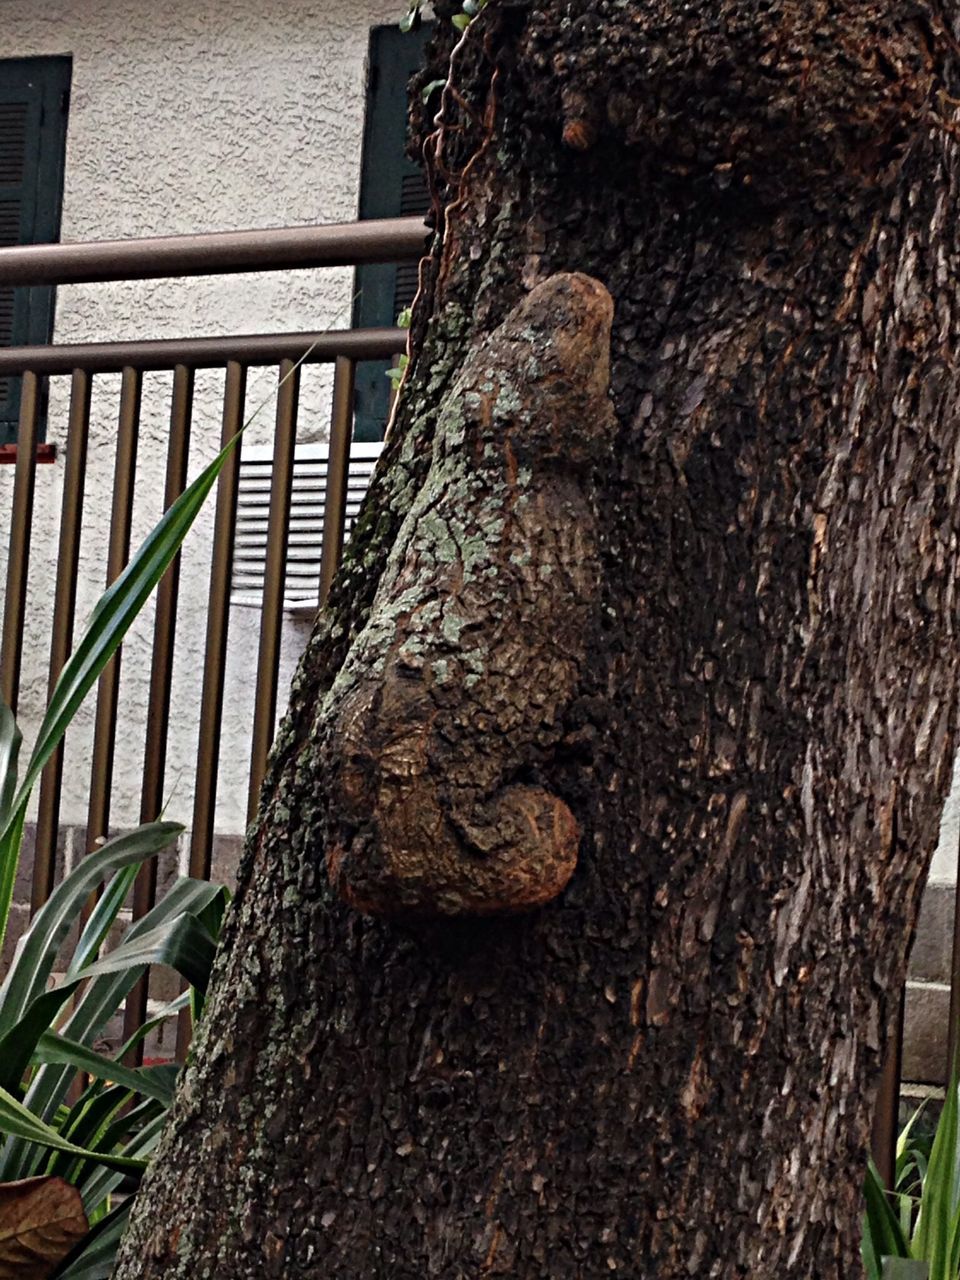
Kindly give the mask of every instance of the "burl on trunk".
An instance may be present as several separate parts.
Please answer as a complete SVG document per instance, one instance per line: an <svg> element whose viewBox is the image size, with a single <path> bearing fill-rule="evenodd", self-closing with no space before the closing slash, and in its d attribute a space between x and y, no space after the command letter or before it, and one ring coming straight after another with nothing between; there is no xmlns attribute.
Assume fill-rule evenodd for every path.
<svg viewBox="0 0 960 1280"><path fill-rule="evenodd" d="M436 198L437 234L414 318L414 357L393 430L329 609L317 622L276 747L210 1002L172 1122L135 1211L117 1280L187 1277L467 1278L732 1277L820 1280L858 1276L860 1190L873 1092L957 739L958 233L956 5L886 0L491 0L455 48L438 118L416 121ZM438 67L452 43L450 0L439 0Z"/></svg>

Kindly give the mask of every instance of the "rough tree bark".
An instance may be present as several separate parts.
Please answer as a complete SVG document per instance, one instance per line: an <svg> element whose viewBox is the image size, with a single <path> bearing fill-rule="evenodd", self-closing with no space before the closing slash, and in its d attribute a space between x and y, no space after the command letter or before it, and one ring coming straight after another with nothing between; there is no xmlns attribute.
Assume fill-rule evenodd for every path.
<svg viewBox="0 0 960 1280"><path fill-rule="evenodd" d="M859 1199L872 1097L957 736L958 190L954 0L493 0L456 50L439 128L426 141L441 222L414 324L416 354L389 447L332 602L308 646L273 760L198 1050L128 1234L117 1280L324 1276L421 1280L426 1277L856 1277Z"/></svg>

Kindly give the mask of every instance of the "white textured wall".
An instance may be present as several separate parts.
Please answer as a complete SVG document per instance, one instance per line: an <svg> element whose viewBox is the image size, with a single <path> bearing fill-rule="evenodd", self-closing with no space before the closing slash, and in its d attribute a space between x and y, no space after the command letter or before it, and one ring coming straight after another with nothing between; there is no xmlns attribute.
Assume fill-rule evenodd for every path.
<svg viewBox="0 0 960 1280"><path fill-rule="evenodd" d="M397 19L402 0L222 0L214 6L174 0L0 0L0 58L72 54L73 84L69 118L62 239L82 240L319 223L352 219L356 215L369 29ZM352 272L334 271L63 288L59 290L55 342L300 330L349 326ZM184 563L168 789L174 792L168 816L190 823L195 748L212 505L190 537ZM35 533L20 719L29 740L44 704L63 456L54 466L38 469ZM218 830L242 830L259 617L256 611L233 609ZM102 588L119 378L102 379L94 402L87 509L83 540L81 621ZM113 821L126 824L137 818L151 631L147 616L125 647ZM146 379L135 521L138 540L159 515L171 375L151 375ZM93 710L91 703L68 738L63 818L83 822ZM222 374L198 374L192 474L216 452ZM328 413L328 371L305 370L300 438L324 438ZM304 624L286 621L280 703L305 636ZM62 442L65 424L65 385L53 388L48 439ZM276 374L250 375L249 405L272 399ZM273 406L269 402L249 435L252 442L271 439ZM0 509L9 510L13 475L0 467ZM6 536L1 536L0 570L5 570Z"/></svg>
<svg viewBox="0 0 960 1280"><path fill-rule="evenodd" d="M958 863L958 847L960 847L960 755L955 762L950 796L944 810L940 831L940 838L930 873L931 880L955 882L957 877Z"/></svg>

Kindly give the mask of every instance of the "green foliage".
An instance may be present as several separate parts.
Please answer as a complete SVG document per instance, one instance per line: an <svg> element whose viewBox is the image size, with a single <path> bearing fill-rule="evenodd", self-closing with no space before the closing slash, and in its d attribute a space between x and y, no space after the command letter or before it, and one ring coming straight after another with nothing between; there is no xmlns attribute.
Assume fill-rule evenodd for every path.
<svg viewBox="0 0 960 1280"><path fill-rule="evenodd" d="M19 774L19 753L22 739L10 709L0 704L0 947L5 935L19 860L27 805L42 771L62 739L71 720L116 651L129 628L175 556L239 437L235 437L174 503L157 524L119 577L98 601L84 635L63 670L55 688L22 779Z"/></svg>
<svg viewBox="0 0 960 1280"><path fill-rule="evenodd" d="M55 1271L56 1276L108 1277L119 1233L105 1231L101 1222L119 1223L111 1199L123 1180L140 1175L158 1138L173 1095L177 1067L169 1063L132 1069L123 1062L128 1052L161 1022L176 1015L206 989L227 897L226 890L202 881L180 879L160 903L127 930L121 943L99 960L94 957L115 923L141 865L176 839L182 827L160 821L113 840L87 858L62 881L21 940L0 995L0 1184L40 1177L59 1177L79 1190L88 1220L98 1228L71 1253L70 1269ZM168 964L196 988L167 1005L115 1054L107 1055L94 1047L120 1012L127 994L151 964ZM64 965L64 939L77 925L93 885L107 875L111 878ZM59 958L63 976L49 985Z"/></svg>
<svg viewBox="0 0 960 1280"><path fill-rule="evenodd" d="M409 356L404 352L399 358L396 365L387 370L385 376L389 378L394 391L398 391L401 382L409 364ZM412 311L411 307L406 307L398 314L396 322L398 328L409 329L412 321Z"/></svg>
<svg viewBox="0 0 960 1280"><path fill-rule="evenodd" d="M463 31L470 25L471 21L483 11L489 0L463 0L461 11L451 17L451 22L458 30ZM417 29L422 21L422 13L425 0L408 0L408 11L401 19L399 24L401 31L408 32Z"/></svg>
<svg viewBox="0 0 960 1280"><path fill-rule="evenodd" d="M385 376L390 379L394 391L398 390L406 370L409 364L409 356L404 353L399 358L397 364L386 371Z"/></svg>
<svg viewBox="0 0 960 1280"><path fill-rule="evenodd" d="M81 1196L83 1213L93 1229L51 1273L66 1280L106 1280L128 1207L112 1208L111 1200L122 1181L139 1177L157 1140L173 1095L176 1067L170 1063L131 1069L123 1059L158 1024L190 1006L200 1014L227 899L226 889L182 878L154 908L128 928L120 944L100 959L100 953L132 888L139 868L178 838L182 826L157 821L115 839L86 858L57 887L20 940L0 994L0 1184L27 1184L52 1215L64 1212L59 1188ZM27 809L34 787L73 718L176 554L239 437L235 437L161 518L117 580L100 599L55 688L25 770L20 771L21 734L10 709L0 701L0 945L7 929ZM138 980L155 964L169 965L191 984L192 989L160 1011L114 1056L95 1048ZM107 885L81 928L83 912L93 890L107 880ZM79 934L68 961L62 953L72 930ZM9 1213L20 1212L15 1197L8 1197Z"/></svg>
<svg viewBox="0 0 960 1280"><path fill-rule="evenodd" d="M894 1189L887 1192L872 1161L869 1166L865 1186L866 1207L863 1224L862 1253L867 1280L960 1280L960 1084L954 1071L931 1147L915 1136L917 1112L904 1129L898 1141Z"/></svg>

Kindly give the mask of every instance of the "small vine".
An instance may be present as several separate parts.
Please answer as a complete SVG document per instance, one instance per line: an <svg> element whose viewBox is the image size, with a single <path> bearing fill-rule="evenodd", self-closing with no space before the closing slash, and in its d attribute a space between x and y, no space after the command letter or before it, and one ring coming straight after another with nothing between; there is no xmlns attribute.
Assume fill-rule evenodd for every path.
<svg viewBox="0 0 960 1280"><path fill-rule="evenodd" d="M489 0L463 0L461 11L453 15L451 19L452 24L460 31L464 31L475 17L479 15L486 6ZM422 13L425 0L408 0L408 12L400 21L400 29L405 32L417 29L422 21Z"/></svg>

